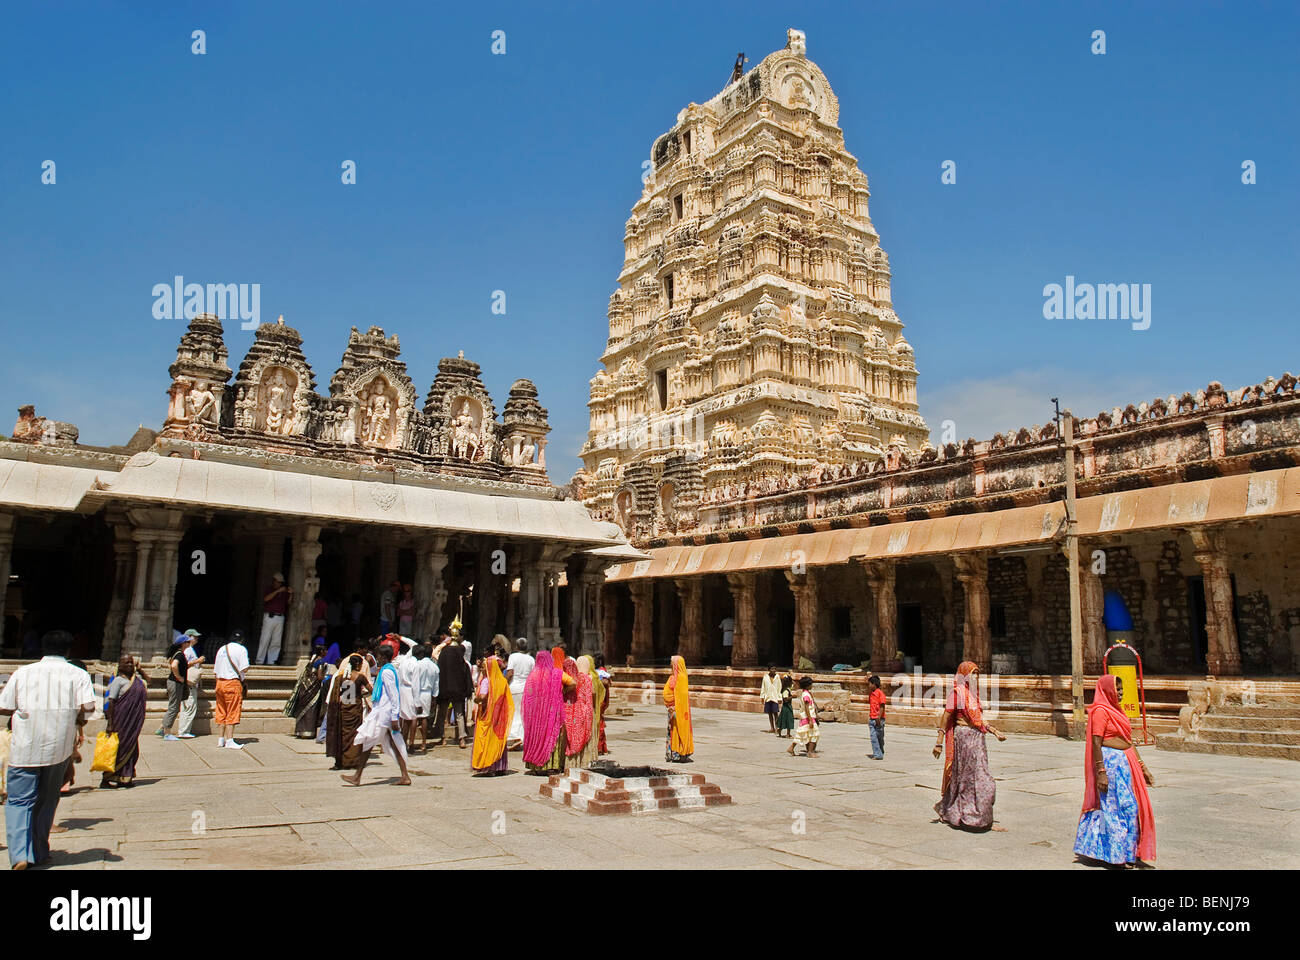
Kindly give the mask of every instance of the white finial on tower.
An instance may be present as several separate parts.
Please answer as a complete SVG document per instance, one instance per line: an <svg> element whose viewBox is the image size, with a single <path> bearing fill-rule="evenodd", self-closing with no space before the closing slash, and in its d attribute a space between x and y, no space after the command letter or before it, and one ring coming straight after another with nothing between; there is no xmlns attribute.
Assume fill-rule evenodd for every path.
<svg viewBox="0 0 1300 960"><path fill-rule="evenodd" d="M803 31L793 28L787 29L787 49L798 56L806 57L806 37Z"/></svg>
<svg viewBox="0 0 1300 960"><path fill-rule="evenodd" d="M278 318L277 323L279 325L284 325L285 321L282 313Z"/></svg>

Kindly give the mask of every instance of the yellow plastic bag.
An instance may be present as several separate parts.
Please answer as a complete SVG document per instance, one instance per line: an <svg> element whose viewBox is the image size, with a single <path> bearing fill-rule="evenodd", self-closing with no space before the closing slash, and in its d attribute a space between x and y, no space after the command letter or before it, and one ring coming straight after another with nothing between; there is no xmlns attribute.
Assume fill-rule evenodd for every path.
<svg viewBox="0 0 1300 960"><path fill-rule="evenodd" d="M91 770L93 772L100 772L113 773L116 768L116 764L118 745L118 733L110 733L100 732L97 736Z"/></svg>

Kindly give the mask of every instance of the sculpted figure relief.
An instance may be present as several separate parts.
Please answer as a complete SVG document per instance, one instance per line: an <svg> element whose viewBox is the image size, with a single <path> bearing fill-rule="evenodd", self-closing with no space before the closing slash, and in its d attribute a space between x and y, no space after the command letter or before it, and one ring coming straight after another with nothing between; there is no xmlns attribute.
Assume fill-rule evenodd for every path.
<svg viewBox="0 0 1300 960"><path fill-rule="evenodd" d="M474 461L482 458L482 446L469 400L462 400L457 412L451 423L450 453L456 458Z"/></svg>
<svg viewBox="0 0 1300 960"><path fill-rule="evenodd" d="M266 382L266 409L265 424L266 432L277 435L290 435L293 431L294 419L293 396L293 387L283 370L277 369Z"/></svg>
<svg viewBox="0 0 1300 960"><path fill-rule="evenodd" d="M191 422L216 425L219 418L219 410L216 398L209 383L201 382L192 386L186 396L186 404L188 417Z"/></svg>

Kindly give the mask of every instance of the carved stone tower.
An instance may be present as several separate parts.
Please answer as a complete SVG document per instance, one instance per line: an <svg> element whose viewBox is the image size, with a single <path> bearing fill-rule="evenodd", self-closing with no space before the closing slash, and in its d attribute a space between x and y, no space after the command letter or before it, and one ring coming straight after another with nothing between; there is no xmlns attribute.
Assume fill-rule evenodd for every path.
<svg viewBox="0 0 1300 960"><path fill-rule="evenodd" d="M920 450L929 432L917 411L915 359L891 303L889 261L868 216L868 184L837 125L838 103L822 71L807 58L804 35L791 29L786 48L770 55L703 105L692 103L679 113L675 127L654 142L642 195L625 226L625 262L609 307L609 338L590 392L590 426L578 482L588 507L638 539L691 529L709 505L795 488L809 477L879 460L889 446Z"/></svg>

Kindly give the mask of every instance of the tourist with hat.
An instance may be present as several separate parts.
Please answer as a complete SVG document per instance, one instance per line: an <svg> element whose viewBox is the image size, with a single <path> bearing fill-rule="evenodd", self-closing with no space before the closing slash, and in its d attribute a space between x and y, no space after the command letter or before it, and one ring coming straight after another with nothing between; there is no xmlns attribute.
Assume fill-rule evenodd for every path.
<svg viewBox="0 0 1300 960"><path fill-rule="evenodd" d="M257 664L275 664L279 658L286 615L289 603L292 599L292 590L286 586L283 574L277 571L273 576L273 581L264 595L264 613L256 660Z"/></svg>
<svg viewBox="0 0 1300 960"><path fill-rule="evenodd" d="M244 636L242 630L235 630L214 657L214 671L216 678L214 721L219 727L218 747L242 749L242 745L234 740L234 728L240 722L244 695L244 679L249 666L247 650L243 644Z"/></svg>
<svg viewBox="0 0 1300 960"><path fill-rule="evenodd" d="M195 737L192 727L197 715L201 689L202 665L206 659L197 653L198 642L202 635L194 628L185 631L185 635L193 641L182 648L187 660L186 680L188 687L187 695L180 707L178 739L191 739Z"/></svg>
<svg viewBox="0 0 1300 960"><path fill-rule="evenodd" d="M167 696L167 706L163 722L156 735L173 742L181 738L170 732L180 711L182 703L189 698L188 674L189 662L185 652L192 646L198 634L194 629L178 635L168 653L168 673L166 682Z"/></svg>

